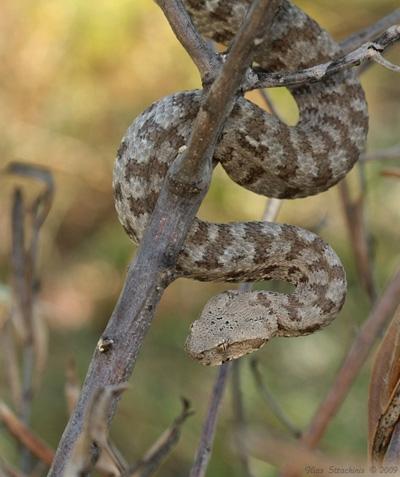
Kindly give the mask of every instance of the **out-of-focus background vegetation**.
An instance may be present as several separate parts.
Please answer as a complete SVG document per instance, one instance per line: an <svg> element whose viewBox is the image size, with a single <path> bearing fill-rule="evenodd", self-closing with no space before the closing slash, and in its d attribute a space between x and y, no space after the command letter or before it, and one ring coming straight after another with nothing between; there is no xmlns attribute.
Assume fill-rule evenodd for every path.
<svg viewBox="0 0 400 477"><path fill-rule="evenodd" d="M111 191L112 166L118 143L132 119L156 99L176 91L199 87L198 74L155 4L148 0L102 0L98 2L59 0L1 0L0 13L0 165L16 160L45 165L54 173L56 185L55 202L43 230L40 251L41 307L50 331L49 357L41 387L34 401L32 427L55 448L67 419L64 391L64 369L69 356L74 356L83 380L93 350L111 312L123 283L126 267L135 250L117 221ZM129 461L137 459L178 413L181 394L190 399L197 414L186 423L182 440L159 474L168 477L186 475L193 457L216 369L204 368L187 357L182 348L190 325L210 297L225 286L178 280L165 293L135 369L131 388L125 394L112 428L113 438ZM300 427L306 426L318 403L329 386L345 352L369 310L369 300L360 285L336 187L316 197L285 202L278 220L315 229L337 250L348 272L349 290L346 305L337 320L327 330L305 338L274 340L256 354L268 385L294 423ZM377 286L382 287L399 262L400 181L380 176L381 163L367 164L368 194L368 222L374 241ZM369 150L384 148L400 142L400 91L398 75L375 65L362 78L370 109ZM366 414L369 362L321 444L324 450L333 455L363 457L366 451ZM339 40L372 23L398 6L397 0L309 1L296 2ZM234 185L219 168L215 172L212 187L202 207L200 216L213 220L256 220L261 216L265 200ZM231 399L227 392L208 476L240 476L231 438L232 422ZM0 176L0 281L4 286L10 282L10 220L11 192L15 179ZM242 365L244 397L249 423L268 430L279 425L257 392L245 358ZM290 95L282 89L270 92L280 113L291 123L296 120L296 109ZM0 433L0 454L12 461L17 449L5 431ZM258 459L250 460L257 475L268 476L273 468ZM0 376L1 398L9 398L3 369ZM399 50L396 46L386 57L399 62ZM350 175L351 189L358 190L357 172ZM24 183L27 195L35 193L30 181Z"/></svg>

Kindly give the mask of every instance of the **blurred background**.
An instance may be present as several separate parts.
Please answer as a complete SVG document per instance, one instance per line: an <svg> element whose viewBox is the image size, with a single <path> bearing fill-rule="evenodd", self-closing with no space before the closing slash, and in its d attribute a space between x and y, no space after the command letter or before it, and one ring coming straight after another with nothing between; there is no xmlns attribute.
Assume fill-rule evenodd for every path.
<svg viewBox="0 0 400 477"><path fill-rule="evenodd" d="M49 330L49 357L33 405L32 428L55 448L68 418L64 392L66 362L72 355L76 360L79 376L83 381L94 347L110 315L123 284L126 268L136 249L117 221L110 184L114 159L120 140L131 121L155 100L176 91L200 87L198 74L154 2L143 0L99 1L1 0L0 13L0 168L15 160L47 166L54 175L56 189L54 203L41 235L39 262L41 282L40 309ZM164 477L186 475L192 462L216 369L206 368L189 359L182 348L191 322L197 318L207 299L226 286L181 280L169 287L158 308L157 315L144 344L131 381L132 387L125 393L112 427L112 438L130 463L138 459L180 411L180 395L190 399L196 414L184 425L183 438L160 472ZM304 338L274 340L256 354L267 385L295 425L304 428L328 388L360 324L366 319L370 306L368 296L360 285L337 187L316 197L285 202L277 220L315 230L336 249L348 272L349 290L345 307L335 322L324 331ZM397 163L375 161L367 163L367 221L373 241L376 283L380 291L399 263L400 179L382 176L382 170ZM370 111L369 151L390 147L400 142L400 92L398 75L375 65L362 76ZM339 414L333 421L321 445L328 455L363 458L366 452L367 404L370 361L359 377ZM374 22L398 6L398 0L304 1L295 2L339 40ZM262 214L266 200L237 186L217 167L212 185L199 215L210 220L258 220ZM241 476L232 441L232 408L229 388L225 399L208 476ZM249 423L265 430L283 430L256 390L248 357L241 364L245 407ZM3 288L10 284L10 215L12 191L17 179L2 175L0 179L0 281ZM288 91L276 89L270 93L281 116L290 123L296 122L296 107ZM4 430L0 430L0 453L11 462L17 457L17 446ZM254 457L250 461L256 476L273 475L273 467ZM1 398L10 401L3 365L0 376ZM359 186L357 170L349 176L350 193L356 196ZM28 180L21 182L27 197L37 194L37 185ZM400 51L397 45L385 57L400 64ZM249 97L262 105L256 93Z"/></svg>

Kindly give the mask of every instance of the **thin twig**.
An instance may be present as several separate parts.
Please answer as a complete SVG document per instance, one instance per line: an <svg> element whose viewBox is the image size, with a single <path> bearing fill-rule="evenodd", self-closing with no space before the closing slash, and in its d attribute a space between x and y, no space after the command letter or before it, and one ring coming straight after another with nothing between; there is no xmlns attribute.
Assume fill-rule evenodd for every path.
<svg viewBox="0 0 400 477"><path fill-rule="evenodd" d="M278 435L268 434L262 431L251 431L242 436L243 444L248 453L258 459L279 467L286 465L292 475L298 475L302 476L313 475L323 476L340 474L353 475L363 474L370 475L363 462L340 458L333 458L319 451L311 450L295 441L284 438Z"/></svg>
<svg viewBox="0 0 400 477"><path fill-rule="evenodd" d="M25 225L26 207L21 189L16 188L14 192L11 216L12 226L12 257L13 277L14 299L16 304L15 323L22 338L22 391L21 395L20 416L24 424L28 425L30 421L31 407L33 396L33 371L35 358L33 348L33 329L32 325L33 307L32 268L31 256L26 250L26 230ZM30 453L26 447L22 447L21 452L21 467L23 471L28 473L30 471L31 459Z"/></svg>
<svg viewBox="0 0 400 477"><path fill-rule="evenodd" d="M208 188L212 172L212 156L222 128L234 105L237 91L253 56L253 40L261 30L266 31L272 16L268 15L267 9L269 5L275 6L278 0L259 0L250 8L250 14L235 38L230 53L205 97L194 124L187 148L178 157L170 168L135 259L130 265L123 290L92 359L78 402L61 439L49 476L53 477L62 475L72 449L82 430L83 417L95 389L125 382L131 374L141 345L154 316L154 312L164 290L174 278L173 272L177 258L195 215ZM113 397L109 411L109 424L116 408L117 399ZM107 347L101 346L104 341L108 343Z"/></svg>
<svg viewBox="0 0 400 477"><path fill-rule="evenodd" d="M233 362L232 367L232 397L234 421L234 438L236 447L238 451L238 455L242 470L242 475L245 477L252 477L248 455L243 445L243 440L239 437L246 432L246 422L243 401L243 395L241 387L241 377L240 368L242 360L238 359Z"/></svg>
<svg viewBox="0 0 400 477"><path fill-rule="evenodd" d="M190 417L193 413L190 407L190 403L187 399L182 399L182 410L180 414L169 427L157 440L146 453L144 457L134 466L127 471L122 477L149 477L155 473L161 464L169 455L179 440L181 434L182 426L188 417Z"/></svg>
<svg viewBox="0 0 400 477"><path fill-rule="evenodd" d="M381 175L385 177L389 177L400 178L400 168L393 168L389 169L385 169L381 171Z"/></svg>
<svg viewBox="0 0 400 477"><path fill-rule="evenodd" d="M184 6L181 0L156 0L156 2L163 11L170 24L170 25L176 36L188 53L200 72L203 84L211 82L216 76L220 68L222 62L220 58L220 55L216 54L208 42L204 40L192 23L191 19Z"/></svg>
<svg viewBox="0 0 400 477"><path fill-rule="evenodd" d="M0 477L25 477L27 476L6 462L4 460L1 456L0 458Z"/></svg>
<svg viewBox="0 0 400 477"><path fill-rule="evenodd" d="M276 400L269 390L264 381L260 371L258 367L258 363L257 359L252 359L250 363L252 372L258 389L260 394L263 398L273 413L282 425L282 426L288 430L290 434L297 438L301 436L301 430L294 425L292 423L285 413L280 405Z"/></svg>
<svg viewBox="0 0 400 477"><path fill-rule="evenodd" d="M35 325L35 319L34 310L36 290L36 273L39 236L40 230L50 210L54 193L54 185L51 173L45 167L17 162L10 162L2 172L8 174L26 177L42 182L45 187L34 200L32 206L28 207L25 203L22 191L19 187L15 189L11 216L12 220L13 243L12 250L13 280L16 311L13 315L22 339L22 389L20 411L21 418L25 425L29 425L34 389L34 379L40 360L42 342L39 341L38 329ZM31 472L31 459L28 451L23 448L21 454L21 466L23 471L27 473ZM31 219L30 228L27 227L27 218Z"/></svg>
<svg viewBox="0 0 400 477"><path fill-rule="evenodd" d="M38 437L18 418L4 402L0 402L0 420L7 428L12 435L26 448L36 457L48 466L50 466L54 455L54 451Z"/></svg>
<svg viewBox="0 0 400 477"><path fill-rule="evenodd" d="M209 460L211 456L212 448L218 415L227 380L232 363L225 363L219 368L217 377L212 392L205 422L203 427L199 445L193 465L190 472L189 477L204 477L207 469Z"/></svg>
<svg viewBox="0 0 400 477"><path fill-rule="evenodd" d="M365 198L363 194L358 198L353 201L350 197L350 193L347 180L343 179L338 186L339 190L347 226L350 236L351 243L353 248L358 276L372 303L377 299L377 292L374 279L369 242L367 236L366 228L364 222L364 209L363 207Z"/></svg>
<svg viewBox="0 0 400 477"><path fill-rule="evenodd" d="M263 71L255 71L248 81L244 84L243 89L246 91L254 89L285 86L299 86L304 84L308 84L320 81L334 74L354 66L358 66L367 61L374 61L379 62L384 66L397 71L396 66L382 59L381 55L388 47L392 45L400 39L400 26L397 25L390 28L372 42L366 42L358 48L351 52L338 58L325 63L291 73L285 72L281 72L267 73Z"/></svg>
<svg viewBox="0 0 400 477"><path fill-rule="evenodd" d="M19 414L21 410L22 394L20 372L18 364L17 352L15 340L12 327L12 320L10 317L6 322L1 330L0 337L1 348L3 353L4 364L3 364L7 380L7 384L11 394L14 407Z"/></svg>
<svg viewBox="0 0 400 477"><path fill-rule="evenodd" d="M64 477L77 477L90 474L98 461L99 465L101 459L112 469L115 475L119 475L126 470L125 463L120 461L120 454L113 451L108 437L109 427L107 420L109 410L113 397L118 396L128 387L125 383L104 388L98 388L93 395L90 403L86 411L82 425L83 429L79 437L75 443L64 472Z"/></svg>
<svg viewBox="0 0 400 477"><path fill-rule="evenodd" d="M373 60L377 63L394 72L399 73L400 73L400 66L396 65L393 63L384 58L378 51L373 57Z"/></svg>
<svg viewBox="0 0 400 477"><path fill-rule="evenodd" d="M18 312L15 315L15 323L17 327L17 331L24 342L28 342L32 341L31 319L32 311L32 290L29 285L30 283L30 273L31 267L28 261L29 259L26 253L25 246L25 238L26 234L25 227L25 205L22 190L19 188L15 188L13 196L13 201L11 214L12 238L12 251L11 255L13 274L13 286L14 298Z"/></svg>
<svg viewBox="0 0 400 477"><path fill-rule="evenodd" d="M364 162L372 161L379 160L377 161L387 160L400 159L400 145L398 144L389 148L369 152L363 155L359 158Z"/></svg>

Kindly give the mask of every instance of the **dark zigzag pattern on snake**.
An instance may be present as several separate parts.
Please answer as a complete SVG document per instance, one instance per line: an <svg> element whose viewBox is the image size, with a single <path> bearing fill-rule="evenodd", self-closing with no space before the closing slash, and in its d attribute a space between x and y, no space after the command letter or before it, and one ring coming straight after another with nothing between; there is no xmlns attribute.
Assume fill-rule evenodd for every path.
<svg viewBox="0 0 400 477"><path fill-rule="evenodd" d="M330 323L342 307L346 289L345 273L340 261L332 249L314 234L295 226L261 222L214 224L195 219L177 262L177 275L196 279L233 282L275 279L284 280L295 285L295 291L290 294L228 291L210 300L199 319L193 324L186 346L190 355L205 364L219 364L257 349L273 336L293 336L310 333ZM299 120L296 126L289 126L242 97L237 102L225 126L214 156L215 163L219 162L233 180L247 189L269 197L288 198L306 197L326 190L342 179L354 165L365 146L368 124L367 107L363 91L354 71L345 71L317 83L290 89L299 109ZM123 139L115 164L113 185L117 211L122 224L132 240L139 242L154 207L169 166L187 145L192 123L198 111L201 99L200 90L175 93L154 103L133 122ZM258 65L268 71L291 71L327 61L338 54L338 46L322 28L289 1L283 1L273 23L269 40L258 45L255 58ZM240 27L251 0L184 0L185 4L195 24L204 36L227 45Z"/></svg>

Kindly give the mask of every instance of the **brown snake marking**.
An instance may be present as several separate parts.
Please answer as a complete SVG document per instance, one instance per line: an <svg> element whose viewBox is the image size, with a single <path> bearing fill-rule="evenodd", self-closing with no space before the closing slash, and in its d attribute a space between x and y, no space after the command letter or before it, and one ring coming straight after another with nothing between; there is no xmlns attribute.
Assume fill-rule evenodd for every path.
<svg viewBox="0 0 400 477"><path fill-rule="evenodd" d="M177 262L177 275L199 280L237 282L275 279L284 280L296 286L292 295L264 291L241 293L232 289L212 298L205 307L200 318L192 326L186 345L188 353L205 364L219 364L257 349L273 336L294 336L311 333L329 324L343 305L346 289L345 273L339 259L330 247L314 234L295 226L261 222L214 224L195 219ZM299 107L299 121L296 126L288 126L244 98L239 98L226 124L214 156L234 181L251 191L271 197L286 198L306 197L326 190L343 178L353 166L364 148L368 126L368 113L363 91L354 72L340 72L318 83L290 89ZM175 93L154 103L131 124L123 140L116 161L113 181L116 205L120 221L131 238L136 242L140 241L169 167L187 141L202 98L200 90ZM338 52L338 47L325 31L289 1L283 1L270 30L270 43L257 46L256 62L267 71L291 71L329 60ZM251 0L184 0L185 4L201 34L227 45L238 29Z"/></svg>

